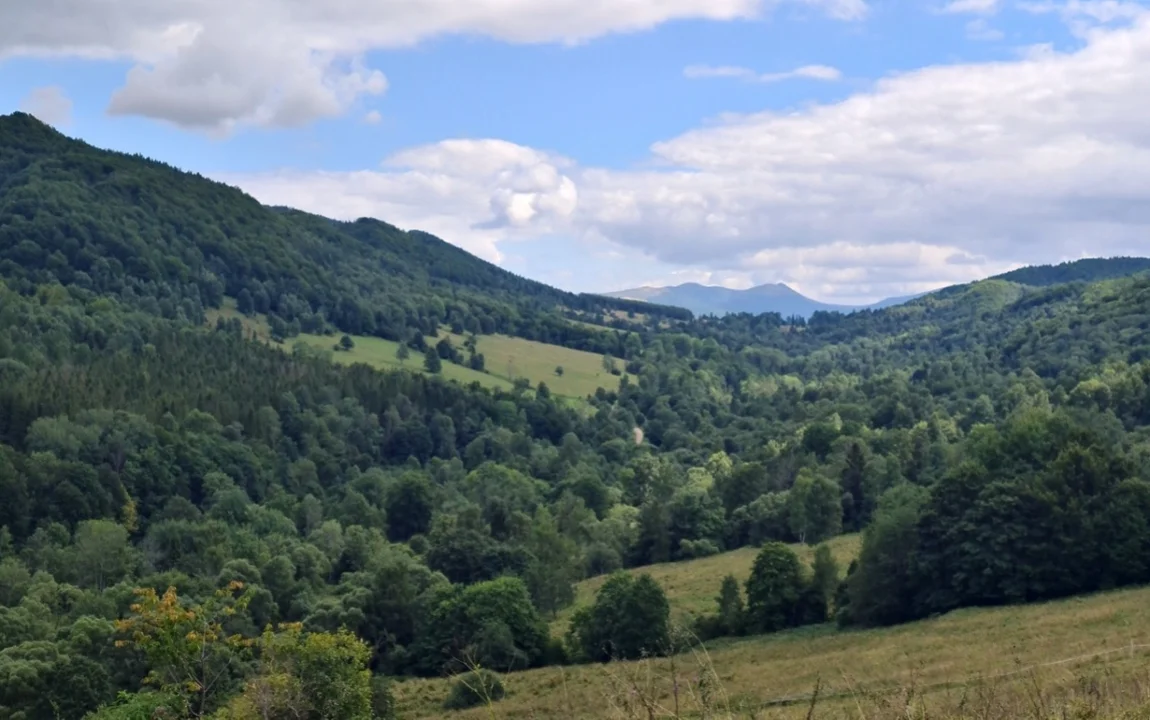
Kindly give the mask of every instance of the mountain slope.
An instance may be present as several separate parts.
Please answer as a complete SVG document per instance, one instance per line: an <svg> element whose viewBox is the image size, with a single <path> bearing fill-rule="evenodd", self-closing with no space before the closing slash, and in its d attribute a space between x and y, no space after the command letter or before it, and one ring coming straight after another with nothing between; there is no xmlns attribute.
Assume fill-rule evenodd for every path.
<svg viewBox="0 0 1150 720"><path fill-rule="evenodd" d="M807 318L817 311L847 313L861 309L877 309L901 304L918 296L909 296L885 299L870 305L856 306L825 303L808 298L782 283L762 285L743 290L736 290L718 286L708 286L695 283L686 283L680 285L664 287L653 287L649 286L607 293L607 297L624 298L686 308L697 314L721 315L731 313L745 313L758 314L770 312L778 313L784 317L799 316Z"/></svg>
<svg viewBox="0 0 1150 720"><path fill-rule="evenodd" d="M1113 258L1089 258L1052 265L1031 266L1022 268L996 276L999 279L1031 286L1046 286L1074 282L1093 282L1136 274L1150 269L1150 258L1138 257L1115 257Z"/></svg>
<svg viewBox="0 0 1150 720"><path fill-rule="evenodd" d="M569 293L509 273L424 232L405 232L377 220L339 222L292 210L269 208L235 188L137 156L102 150L62 135L28 115L18 112L0 119L0 273L24 289L51 281L116 296L164 317L197 317L205 307L219 307L225 294L239 298L242 309L268 313L282 322L287 332L318 332L328 328L398 340L446 324L474 333L497 332L581 346L603 342L604 335L561 319L562 312L596 312L634 309L629 302ZM666 309L666 317L689 318L683 310ZM643 307L648 314L665 314L662 309Z"/></svg>

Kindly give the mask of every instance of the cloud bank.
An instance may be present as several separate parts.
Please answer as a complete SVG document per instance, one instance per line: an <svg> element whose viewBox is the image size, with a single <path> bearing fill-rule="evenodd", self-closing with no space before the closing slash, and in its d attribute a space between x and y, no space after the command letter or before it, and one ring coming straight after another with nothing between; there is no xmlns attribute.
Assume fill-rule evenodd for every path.
<svg viewBox="0 0 1150 720"><path fill-rule="evenodd" d="M729 21L759 18L781 5L804 6L843 20L857 20L868 12L864 0L484 0L164 0L39 0L0 3L0 57L26 56L129 60L135 63L108 108L112 114L144 116L222 135L242 126L294 127L349 112L362 97L384 94L388 83L382 71L365 66L363 58L371 50L406 47L442 35L476 35L514 43L580 43L606 34L642 31L670 21L691 19Z"/></svg>
<svg viewBox="0 0 1150 720"><path fill-rule="evenodd" d="M1085 247L1094 255L1145 253L1150 235L1150 107L1142 100L1150 94L1150 16L1143 12L1124 24L1093 28L1080 48L1066 53L1039 48L1014 61L932 67L886 79L842 101L787 113L768 112L724 117L716 123L655 144L641 169L622 170L582 166L576 160L497 140L458 139L410 149L386 160L381 169L352 173L283 173L233 178L260 199L347 217L372 215L438 233L489 259L499 259L501 243L557 235L608 245L631 259L693 267L717 281L735 285L782 280L828 299L866 299L917 291L997 272L1023 263L1077 258Z"/></svg>

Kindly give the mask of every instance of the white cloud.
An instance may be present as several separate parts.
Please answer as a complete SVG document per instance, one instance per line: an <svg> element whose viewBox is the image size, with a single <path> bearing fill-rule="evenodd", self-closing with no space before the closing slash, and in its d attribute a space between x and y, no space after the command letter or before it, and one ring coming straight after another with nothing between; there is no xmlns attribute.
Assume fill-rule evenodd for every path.
<svg viewBox="0 0 1150 720"><path fill-rule="evenodd" d="M1004 33L1000 30L989 25L985 18L977 18L967 23L966 28L966 33L967 37L973 40L984 41L995 41L1003 39Z"/></svg>
<svg viewBox="0 0 1150 720"><path fill-rule="evenodd" d="M58 127L66 126L71 123L73 103L67 96L62 89L56 86L47 86L33 89L21 102L21 110L25 111L46 123Z"/></svg>
<svg viewBox="0 0 1150 720"><path fill-rule="evenodd" d="M723 66L693 65L685 68L683 72L684 77L691 79L722 78L733 78L752 82L771 83L794 79L807 79L825 81L836 81L842 78L842 73L836 68L823 65L813 65L803 66L787 72L760 74L748 68L736 66Z"/></svg>
<svg viewBox="0 0 1150 720"><path fill-rule="evenodd" d="M371 49L404 47L444 34L479 35L514 43L577 43L611 33L640 31L672 20L693 19L724 21L756 18L783 4L808 7L844 20L860 19L868 9L862 0L493 0L204 0L40 0L0 3L0 59L7 56L70 56L101 59L128 59L137 63L110 104L111 113L142 115L223 134L240 125L293 126L349 111L363 95L381 94L387 83L380 71L363 67L359 59Z"/></svg>
<svg viewBox="0 0 1150 720"><path fill-rule="evenodd" d="M1000 8L1001 0L952 0L943 7L943 12L948 13L964 13L995 14Z"/></svg>
<svg viewBox="0 0 1150 720"><path fill-rule="evenodd" d="M1066 53L1045 49L1013 61L932 67L886 79L846 100L785 113L766 112L734 116L654 145L651 161L632 171L589 167L533 149L493 140L452 140L397 154L381 171L246 177L234 180L262 199L342 216L370 215L429 230L494 259L503 240L560 235L605 239L625 252L637 275L651 275L654 267L693 267L736 282L786 281L825 299L877 298L985 275L1024 263L1077 257L1085 247L1093 254L1145 254L1150 233L1150 107L1142 100L1150 94L1150 14L1126 26L1094 30L1080 49Z"/></svg>
<svg viewBox="0 0 1150 720"><path fill-rule="evenodd" d="M364 114L363 120L366 124L375 125L381 123L383 118L381 113L377 110L371 110Z"/></svg>

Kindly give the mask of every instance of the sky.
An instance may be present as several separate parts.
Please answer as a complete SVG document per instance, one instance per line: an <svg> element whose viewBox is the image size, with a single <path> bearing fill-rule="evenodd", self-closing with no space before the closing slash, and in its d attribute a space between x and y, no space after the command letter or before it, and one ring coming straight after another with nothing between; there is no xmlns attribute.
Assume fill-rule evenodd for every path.
<svg viewBox="0 0 1150 720"><path fill-rule="evenodd" d="M0 3L0 114L22 109L93 145L143 154L242 188L265 203L292 206L335 218L375 217L405 228L425 230L516 273L571 290L593 292L691 281L737 288L778 281L820 300L852 304L915 293L1024 266L1095 256L1150 255L1150 0L284 0L40 0Z"/></svg>

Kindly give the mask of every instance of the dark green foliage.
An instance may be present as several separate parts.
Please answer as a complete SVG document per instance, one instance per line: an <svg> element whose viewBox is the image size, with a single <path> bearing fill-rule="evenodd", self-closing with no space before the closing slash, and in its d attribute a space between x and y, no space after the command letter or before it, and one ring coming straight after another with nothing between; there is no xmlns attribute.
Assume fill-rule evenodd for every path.
<svg viewBox="0 0 1150 720"><path fill-rule="evenodd" d="M505 577L461 588L457 587L442 590L422 620L416 645L420 666L429 674L434 675L445 669L457 669L473 663L503 671L522 670L539 664L543 659L547 642L547 628L533 606L525 584L518 578Z"/></svg>
<svg viewBox="0 0 1150 720"><path fill-rule="evenodd" d="M806 594L809 584L803 574L803 568L797 556L791 548L779 542L769 542L763 546L756 558L749 578L746 583L746 618L749 629L759 633L768 633L803 624L807 614L805 605L811 600Z"/></svg>
<svg viewBox="0 0 1150 720"><path fill-rule="evenodd" d="M448 698L444 702L444 710L459 710L488 705L502 699L505 695L505 689L498 675L489 671L481 669L460 675L453 681Z"/></svg>
<svg viewBox="0 0 1150 720"><path fill-rule="evenodd" d="M660 655L667 651L669 643L669 605L661 587L646 573L636 577L620 571L610 576L600 589L592 606L580 609L573 618L569 632L569 643L575 651L592 661L603 662L615 659L632 659Z"/></svg>
<svg viewBox="0 0 1150 720"><path fill-rule="evenodd" d="M728 575L723 579L717 600L718 604L717 627L724 635L739 635L743 633L746 624L745 609L740 589L737 581L734 576Z"/></svg>
<svg viewBox="0 0 1150 720"><path fill-rule="evenodd" d="M1142 261L1085 262L954 287L887 310L786 319L774 314L694 318L687 311L562 292L515 276L434 238L367 219L348 224L261 205L237 191L141 158L103 152L63 137L23 114L0 119L0 673L2 711L29 717L77 716L138 686L149 667L111 645L108 624L125 613L135 585L204 599L226 582L244 582L251 602L228 623L249 637L268 624L300 622L309 630L350 629L368 644L374 672L437 675L474 659L498 670L565 661L539 620L570 602L572 583L587 575L763 543L818 542L841 531L865 529L862 556L842 584L822 548L811 574L777 543L762 551L740 614L738 588L725 581L707 636L822 622L831 603L843 623L886 624L965 606L1038 600L1150 580L1150 275L1129 275ZM444 361L483 369L477 337L496 332L596 352L623 381L577 402L522 379L507 393L449 382L440 376ZM650 577L612 579L572 626L571 656L598 660L663 652L668 645L666 597ZM203 322L231 296L242 314L264 316L276 337L325 332L340 349L357 333L399 340L398 358L418 351L436 376L335 365L322 354L251 341L237 318ZM148 696L104 712L135 712ZM456 348L441 329L466 338Z"/></svg>
<svg viewBox="0 0 1150 720"><path fill-rule="evenodd" d="M815 597L819 598L822 605L828 608L833 599L839 583L839 567L827 545L821 544L815 550L811 581L810 584L815 592Z"/></svg>
<svg viewBox="0 0 1150 720"><path fill-rule="evenodd" d="M374 720L399 720L399 715L396 706L396 701L391 688L392 683L389 677L381 675L374 675L371 682L372 692L372 708Z"/></svg>
<svg viewBox="0 0 1150 720"><path fill-rule="evenodd" d="M1130 275L1150 270L1150 258L1130 257L1118 257L1114 258L1089 258L1053 265L1025 267L996 276L999 279L1031 286L1047 286L1075 282L1093 282Z"/></svg>

